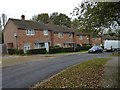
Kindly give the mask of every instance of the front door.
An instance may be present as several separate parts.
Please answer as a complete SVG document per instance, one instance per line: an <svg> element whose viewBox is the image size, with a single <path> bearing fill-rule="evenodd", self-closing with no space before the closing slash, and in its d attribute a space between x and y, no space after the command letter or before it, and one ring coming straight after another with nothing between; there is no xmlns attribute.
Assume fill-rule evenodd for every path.
<svg viewBox="0 0 120 90"><path fill-rule="evenodd" d="M30 43L25 43L24 46L24 53L27 53L27 50L30 50Z"/></svg>
<svg viewBox="0 0 120 90"><path fill-rule="evenodd" d="M47 52L49 52L49 43L47 42L45 42L45 47Z"/></svg>

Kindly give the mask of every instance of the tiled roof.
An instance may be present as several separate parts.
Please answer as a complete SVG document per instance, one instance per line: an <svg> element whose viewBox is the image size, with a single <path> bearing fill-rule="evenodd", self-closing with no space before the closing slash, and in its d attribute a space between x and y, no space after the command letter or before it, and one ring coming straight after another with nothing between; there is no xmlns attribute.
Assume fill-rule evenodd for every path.
<svg viewBox="0 0 120 90"><path fill-rule="evenodd" d="M13 23L17 25L18 28L23 29L31 28L34 29L45 29L50 30L56 32L74 32L74 30L65 26L59 25L43 24L45 23L33 21L29 20L25 20L15 19L10 19L12 18L8 19L14 22Z"/></svg>
<svg viewBox="0 0 120 90"><path fill-rule="evenodd" d="M48 30L51 30L55 32L72 32L70 33L74 32L74 29L66 27L67 26L60 25L56 25L46 24L46 28L47 26Z"/></svg>
<svg viewBox="0 0 120 90"><path fill-rule="evenodd" d="M33 21L29 20L25 20L13 19L10 18L9 20L10 20L15 24L16 24L18 28L25 29L29 28L36 29L46 29L45 24L44 24L40 22Z"/></svg>
<svg viewBox="0 0 120 90"><path fill-rule="evenodd" d="M76 31L76 33L75 31L76 35L91 35L88 33L83 33Z"/></svg>
<svg viewBox="0 0 120 90"><path fill-rule="evenodd" d="M116 40L120 40L120 37L107 35L105 35L104 34L103 39Z"/></svg>

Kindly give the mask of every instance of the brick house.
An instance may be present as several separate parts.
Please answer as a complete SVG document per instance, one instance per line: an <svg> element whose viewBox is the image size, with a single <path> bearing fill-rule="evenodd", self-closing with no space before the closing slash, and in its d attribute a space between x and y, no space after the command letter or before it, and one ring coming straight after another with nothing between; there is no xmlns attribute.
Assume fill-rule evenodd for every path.
<svg viewBox="0 0 120 90"><path fill-rule="evenodd" d="M52 46L68 47L74 47L75 43L74 38L74 29L69 28L65 26L53 25L48 24L45 26L49 29L47 30L51 30L51 37L52 39L51 40Z"/></svg>
<svg viewBox="0 0 120 90"><path fill-rule="evenodd" d="M37 49L38 48L44 48L45 46L48 47L51 41L51 36L49 31L46 27L45 24L32 21L28 20L25 20L23 15L21 20L17 19L9 19L4 29L4 41L7 46L7 48L12 48L23 49L25 53L26 49L27 50L35 48Z"/></svg>
<svg viewBox="0 0 120 90"><path fill-rule="evenodd" d="M6 24L4 30L4 42L7 47L8 48L12 48L23 49L25 53L27 51L25 50L33 49L46 48L47 51L49 51L49 47L59 46L62 47L75 47L78 43L79 45L83 44L87 44L91 43L91 41L96 44L97 43L101 40L94 41L92 37L89 38L88 36L90 35L83 33L75 32L74 29L66 27L67 26L56 25L46 24L39 22L27 20L25 20L25 16L23 15L22 14L21 19L12 19L10 18Z"/></svg>
<svg viewBox="0 0 120 90"><path fill-rule="evenodd" d="M89 34L77 32L75 33L76 35L75 34L76 39L76 43L77 45L81 45L82 46L84 44L90 44L90 41Z"/></svg>
<svg viewBox="0 0 120 90"><path fill-rule="evenodd" d="M103 39L102 36L98 35L97 36L91 35L90 36L90 41L93 47L95 45L100 45L100 47L103 43Z"/></svg>

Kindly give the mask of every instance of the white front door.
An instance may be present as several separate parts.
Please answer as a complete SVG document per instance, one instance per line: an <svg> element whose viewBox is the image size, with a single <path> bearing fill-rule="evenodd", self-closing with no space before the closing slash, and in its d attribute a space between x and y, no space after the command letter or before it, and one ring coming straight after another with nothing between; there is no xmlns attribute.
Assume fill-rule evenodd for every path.
<svg viewBox="0 0 120 90"><path fill-rule="evenodd" d="M30 43L25 43L24 46L24 53L28 52L26 51L29 50L30 50Z"/></svg>
<svg viewBox="0 0 120 90"><path fill-rule="evenodd" d="M47 42L45 42L45 47L47 52L49 52L49 43Z"/></svg>

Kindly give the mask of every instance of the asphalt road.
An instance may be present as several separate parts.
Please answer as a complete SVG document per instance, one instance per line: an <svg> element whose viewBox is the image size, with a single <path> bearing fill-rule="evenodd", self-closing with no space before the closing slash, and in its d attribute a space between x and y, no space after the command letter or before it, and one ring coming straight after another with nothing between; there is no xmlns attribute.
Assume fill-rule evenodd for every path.
<svg viewBox="0 0 120 90"><path fill-rule="evenodd" d="M93 54L91 54L85 53L83 54L66 55L65 55L55 58L50 58L45 60L39 61L35 61L29 62L22 64L6 67L2 68L2 87L5 88L26 88L30 87L30 86L35 84L39 81L41 81L48 78L53 75L70 66L76 64L81 63L81 62L95 58L108 57L109 54L110 56L110 53Z"/></svg>

